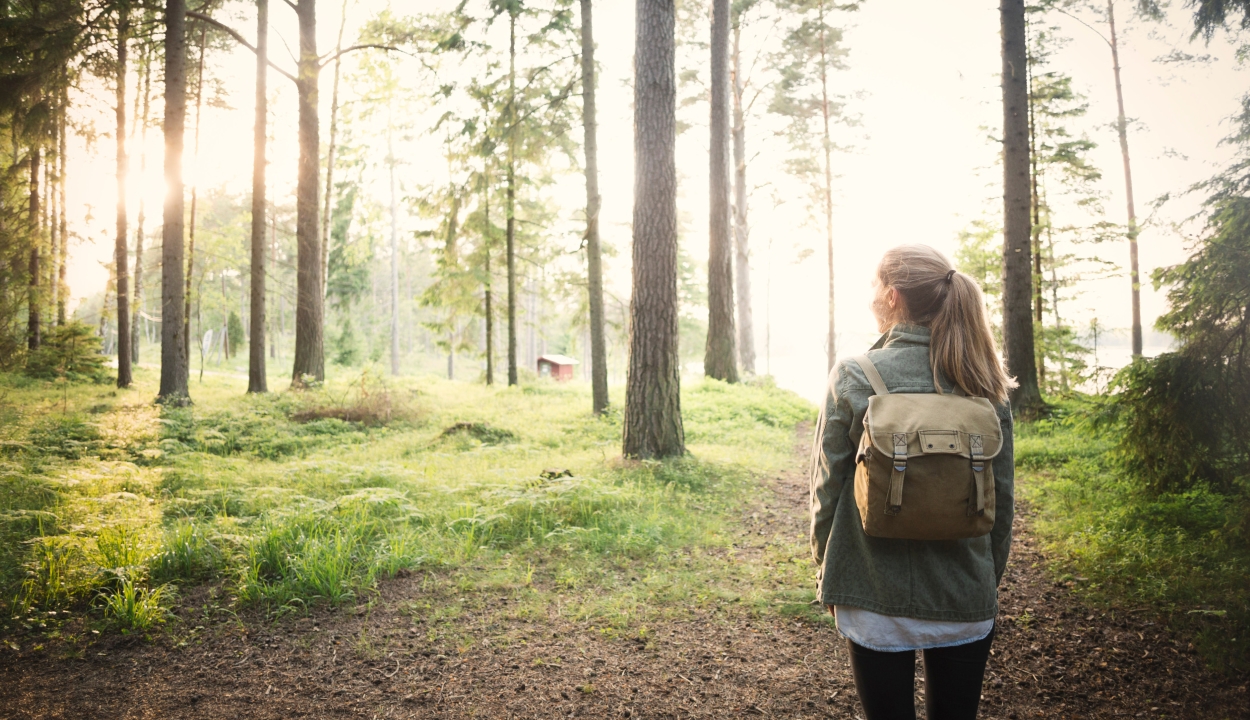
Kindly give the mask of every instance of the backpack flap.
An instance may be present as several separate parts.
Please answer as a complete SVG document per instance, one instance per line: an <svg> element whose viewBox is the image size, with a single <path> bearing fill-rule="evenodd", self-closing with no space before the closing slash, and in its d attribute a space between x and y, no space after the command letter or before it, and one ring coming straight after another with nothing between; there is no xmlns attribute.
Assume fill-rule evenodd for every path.
<svg viewBox="0 0 1250 720"><path fill-rule="evenodd" d="M933 393L893 393L888 395L875 395L869 398L869 406L864 419L864 428L874 448L887 456L899 457L902 449L899 435L905 435L907 458L936 454L948 454L973 459L973 436L979 437L978 455L980 460L992 460L1001 450L1003 445L1000 422L993 406L988 399Z"/></svg>

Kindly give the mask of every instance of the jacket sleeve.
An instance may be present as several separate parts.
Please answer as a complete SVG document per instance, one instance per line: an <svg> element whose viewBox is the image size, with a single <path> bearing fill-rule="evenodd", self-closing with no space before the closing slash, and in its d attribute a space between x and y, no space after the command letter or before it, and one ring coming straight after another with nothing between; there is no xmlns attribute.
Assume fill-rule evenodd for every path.
<svg viewBox="0 0 1250 720"><path fill-rule="evenodd" d="M832 527L838 500L845 482L853 475L856 443L863 427L855 428L855 413L847 393L848 373L845 362L839 362L829 376L827 397L818 421L812 449L810 480L810 541L813 557L817 564L823 564L825 550Z"/></svg>
<svg viewBox="0 0 1250 720"><path fill-rule="evenodd" d="M995 480L996 505L995 512L995 523L991 531L991 544L996 580L1000 585L1004 574L1012 540L1012 530L1014 518L1014 450L1013 421L1009 405L1003 405L998 411L1003 441L1001 451L994 459L992 464Z"/></svg>

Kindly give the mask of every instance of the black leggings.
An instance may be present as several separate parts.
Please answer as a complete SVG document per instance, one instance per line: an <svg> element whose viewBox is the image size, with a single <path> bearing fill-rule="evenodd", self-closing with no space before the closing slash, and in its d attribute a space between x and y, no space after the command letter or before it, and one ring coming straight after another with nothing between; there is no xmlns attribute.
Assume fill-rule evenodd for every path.
<svg viewBox="0 0 1250 720"><path fill-rule="evenodd" d="M924 650L925 706L928 720L974 720L977 714L983 678L994 633L992 629L987 638L968 644ZM883 652L866 648L848 640L854 681L868 720L914 720L915 651Z"/></svg>

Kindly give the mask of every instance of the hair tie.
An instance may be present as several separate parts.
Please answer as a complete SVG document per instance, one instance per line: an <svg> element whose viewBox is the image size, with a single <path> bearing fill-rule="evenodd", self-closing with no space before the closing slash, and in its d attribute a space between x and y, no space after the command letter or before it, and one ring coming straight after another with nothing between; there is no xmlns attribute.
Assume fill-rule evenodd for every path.
<svg viewBox="0 0 1250 720"><path fill-rule="evenodd" d="M945 277L945 282L949 284L952 283L954 274L956 273L956 269L952 269L948 271Z"/></svg>

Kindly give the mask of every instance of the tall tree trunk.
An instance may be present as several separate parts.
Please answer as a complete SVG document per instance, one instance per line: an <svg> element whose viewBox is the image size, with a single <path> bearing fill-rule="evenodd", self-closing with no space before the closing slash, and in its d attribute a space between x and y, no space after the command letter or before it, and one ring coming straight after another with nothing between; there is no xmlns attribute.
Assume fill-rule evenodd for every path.
<svg viewBox="0 0 1250 720"><path fill-rule="evenodd" d="M730 0L713 0L711 30L711 82L709 206L708 325L704 363L705 375L729 382L738 381L736 338L734 323L731 201L729 69Z"/></svg>
<svg viewBox="0 0 1250 720"><path fill-rule="evenodd" d="M31 151L29 160L30 174L29 215L31 230L31 243L28 262L28 320L27 329L28 351L33 352L41 346L41 320L40 311L41 295L39 283L40 271L40 255L42 240L42 231L39 188L40 184L41 149L37 147Z"/></svg>
<svg viewBox="0 0 1250 720"><path fill-rule="evenodd" d="M1141 356L1143 349L1143 335L1141 319L1139 262L1137 237L1139 233L1136 219L1129 149L1127 138L1127 124L1121 80L1121 70L1118 55L1118 42L1114 14L1114 0L1108 0L1107 9L1118 112L1117 121L1117 129L1124 171L1128 230L1127 237L1129 242L1132 315L1132 353L1134 357Z"/></svg>
<svg viewBox="0 0 1250 720"><path fill-rule="evenodd" d="M277 253L276 226L276 213L270 211L270 239L268 263L266 267L266 280L272 277L274 281L271 288L270 283L266 282L266 293L273 293L278 294L279 320L284 316L284 302L281 296L276 273ZM271 325L269 335L270 343L269 358L277 361L277 342L281 328L275 329L271 319Z"/></svg>
<svg viewBox="0 0 1250 720"><path fill-rule="evenodd" d="M1003 334L1008 371L1017 378L1019 385L1011 394L1014 412L1027 416L1034 414L1042 405L1036 370L1032 308L1032 277L1031 260L1029 147L1026 38L1024 0L1001 0L1002 58L1004 201L1004 251Z"/></svg>
<svg viewBox="0 0 1250 720"><path fill-rule="evenodd" d="M755 375L755 353L751 286L746 171L745 122L743 102L744 84L742 73L740 51L740 25L736 18L733 27L732 71L733 109L733 120L732 133L734 171L734 221L736 289L737 308L738 348L741 370L745 375Z"/></svg>
<svg viewBox="0 0 1250 720"><path fill-rule="evenodd" d="M398 231L398 199L395 172L396 159L394 153L392 120L388 111L387 139L390 199L390 215L391 285L390 289L391 299L391 326L390 353L391 375L398 376L400 371L399 318L399 254ZM449 358L449 374L451 360Z"/></svg>
<svg viewBox="0 0 1250 720"><path fill-rule="evenodd" d="M194 274L198 189L198 182L193 182L191 189L191 202L189 220L187 263L187 272L185 280L185 312L184 317L185 335L190 342L190 325L192 290L192 281ZM199 53L197 77L195 109L195 127L193 151L193 158L198 159L202 111L203 80L207 25L202 25L199 41ZM186 347L189 363L189 343ZM198 326L198 309L197 312L197 330L203 329Z"/></svg>
<svg viewBox="0 0 1250 720"><path fill-rule="evenodd" d="M820 40L820 66L822 97L823 142L825 185L824 201L825 209L827 253L828 293L827 366L827 370L831 371L837 361L835 310L835 274L832 217L832 186L830 117L831 115L828 88L828 61L827 27L825 23L826 1L821 0L819 8Z"/></svg>
<svg viewBox="0 0 1250 720"><path fill-rule="evenodd" d="M486 365L486 385L494 385L494 320L491 258L493 245L492 230L490 218L490 166L488 161L484 166L483 181L483 199L484 225L483 237L484 257L484 309Z"/></svg>
<svg viewBox="0 0 1250 720"><path fill-rule="evenodd" d="M59 181L60 156L59 151L59 139L60 125L55 120L52 124L52 141L49 146L58 150L52 157L44 185L45 201L49 241L46 283L51 296L49 310L54 312L60 303L57 264L59 256L59 225L57 221L59 212L56 191ZM59 113L58 107L60 97L58 92L56 99L50 103L54 119Z"/></svg>
<svg viewBox="0 0 1250 720"><path fill-rule="evenodd" d="M267 282L265 248L267 195L266 182L267 122L267 66L268 0L257 0L257 25L254 136L254 161L253 166L250 245L251 252L250 263L249 393L267 393L267 378L265 350L266 290Z"/></svg>
<svg viewBox="0 0 1250 720"><path fill-rule="evenodd" d="M128 64L127 46L130 20L128 7L123 3L119 10L117 34L117 54L115 99L116 103L116 170L117 192L115 257L117 305L118 359L117 387L128 388L132 383L129 291L128 252L128 224L126 194L126 182L128 171L128 159L125 142L126 136L126 88Z"/></svg>
<svg viewBox="0 0 1250 720"><path fill-rule="evenodd" d="M57 325L65 325L67 318L67 304L69 300L69 290L67 282L68 250L69 235L68 230L66 195L68 152L67 154L68 110L69 101L67 81L61 86L61 101L59 105L59 144L58 161L60 168L58 175L57 190L59 198L59 214L60 256L57 260L57 283L60 290L58 297L57 312Z"/></svg>
<svg viewBox="0 0 1250 720"><path fill-rule="evenodd" d="M601 202L598 186L597 129L595 90L596 80L594 53L592 0L581 0L581 51L583 102L583 125L585 154L586 208L587 226L586 230L592 396L592 409L596 415L601 414L609 405L606 353L601 248L599 229L599 217Z"/></svg>
<svg viewBox="0 0 1250 720"><path fill-rule="evenodd" d="M325 194L323 214L321 220L321 254L322 276L322 296L324 301L328 286L328 249L330 237L331 206L333 193L333 179L336 155L337 118L339 106L339 83L340 79L342 42L346 21L347 0L343 0L341 11L341 20L335 50L334 70L332 90L330 124L330 133L327 151Z"/></svg>
<svg viewBox="0 0 1250 720"><path fill-rule="evenodd" d="M1041 197L1039 193L1039 177L1040 173L1036 142L1035 98L1033 92L1033 59L1028 53L1027 38L1027 15L1026 17L1026 84L1028 104L1029 157L1030 163L1030 199L1031 219L1030 234L1033 269L1033 305L1035 329L1039 333L1044 332L1043 318L1044 300L1042 284L1041 209ZM1045 342L1042 334L1042 340L1035 349L1038 372L1039 385L1045 385Z"/></svg>
<svg viewBox="0 0 1250 720"><path fill-rule="evenodd" d="M185 323L183 221L184 203L182 169L186 106L186 75L185 0L167 0L165 18L166 23L164 114L163 128L165 143L164 169L166 192L163 212L161 327L162 332L160 398L164 402L182 403L188 400L188 340Z"/></svg>
<svg viewBox="0 0 1250 720"><path fill-rule="evenodd" d="M142 312L143 268L144 239L146 216L146 193L140 192L136 225L134 283L131 335L131 345L132 361L137 364L140 360L140 323ZM151 46L145 44L143 53L141 57L143 78L142 99L142 112L140 118L140 178L146 178L147 164L146 142L150 108Z"/></svg>
<svg viewBox="0 0 1250 720"><path fill-rule="evenodd" d="M303 387L305 376L324 381L324 342L322 277L318 215L319 171L319 135L318 92L319 62L316 47L316 27L315 0L298 0L297 9L300 33L300 53L297 72L299 157L296 204L297 268L297 292L295 354L292 373L292 387Z"/></svg>
<svg viewBox="0 0 1250 720"><path fill-rule="evenodd" d="M651 458L681 456L685 451L680 405L680 361L678 350L677 238L675 143L675 122L674 0L636 0L636 42L634 92L635 179L633 221L633 288L630 310L630 348L623 436L623 454L628 457Z"/></svg>
<svg viewBox="0 0 1250 720"><path fill-rule="evenodd" d="M508 386L518 384L516 309L515 214L515 160L517 120L515 76L516 46L516 8L509 4L509 26L510 30L509 53L509 93L507 121L508 136L506 209L506 250L508 334Z"/></svg>

